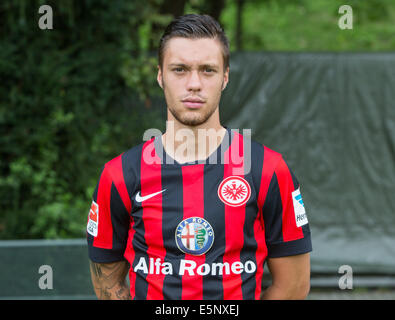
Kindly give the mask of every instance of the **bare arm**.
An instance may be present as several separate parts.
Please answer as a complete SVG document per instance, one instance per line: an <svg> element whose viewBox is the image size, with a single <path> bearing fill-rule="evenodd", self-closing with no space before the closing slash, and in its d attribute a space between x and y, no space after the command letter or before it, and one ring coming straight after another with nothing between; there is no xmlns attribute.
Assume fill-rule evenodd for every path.
<svg viewBox="0 0 395 320"><path fill-rule="evenodd" d="M97 263L90 261L90 268L92 283L97 297L101 300L131 300L129 287L126 282L126 276L128 272L129 265L126 261L122 261L111 263Z"/></svg>
<svg viewBox="0 0 395 320"><path fill-rule="evenodd" d="M273 279L272 284L263 294L261 298L265 300L283 300L294 299L299 300L307 298L310 288L310 253L291 256L268 259L268 266Z"/></svg>

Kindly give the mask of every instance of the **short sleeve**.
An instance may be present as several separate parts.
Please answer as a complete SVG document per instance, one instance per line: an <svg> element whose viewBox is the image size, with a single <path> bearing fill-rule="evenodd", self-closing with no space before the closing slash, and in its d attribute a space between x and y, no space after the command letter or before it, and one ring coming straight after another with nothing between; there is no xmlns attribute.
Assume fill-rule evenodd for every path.
<svg viewBox="0 0 395 320"><path fill-rule="evenodd" d="M296 178L285 162L282 156L276 166L270 183L266 200L263 207L263 217L265 229L265 238L268 251L268 258L287 256L305 253L312 251L311 235L310 230L298 180Z"/></svg>
<svg viewBox="0 0 395 320"><path fill-rule="evenodd" d="M102 263L120 261L124 260L123 256L126 248L129 225L129 214L113 181L108 166L103 167L99 180L93 194L91 207L89 211L86 232L87 237L89 258L94 262Z"/></svg>

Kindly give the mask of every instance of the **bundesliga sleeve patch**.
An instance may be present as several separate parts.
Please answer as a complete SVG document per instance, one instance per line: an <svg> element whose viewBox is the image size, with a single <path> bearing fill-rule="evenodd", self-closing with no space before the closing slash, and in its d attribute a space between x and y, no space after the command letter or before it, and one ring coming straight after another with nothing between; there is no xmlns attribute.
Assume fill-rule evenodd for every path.
<svg viewBox="0 0 395 320"><path fill-rule="evenodd" d="M300 227L308 223L307 217L302 197L300 191L300 186L298 189L292 192L293 208L294 206L295 219L297 227Z"/></svg>
<svg viewBox="0 0 395 320"><path fill-rule="evenodd" d="M87 232L91 235L95 237L97 236L98 232L98 226L99 212L99 208L98 204L94 201L92 201L91 207L90 209L88 222L87 227Z"/></svg>

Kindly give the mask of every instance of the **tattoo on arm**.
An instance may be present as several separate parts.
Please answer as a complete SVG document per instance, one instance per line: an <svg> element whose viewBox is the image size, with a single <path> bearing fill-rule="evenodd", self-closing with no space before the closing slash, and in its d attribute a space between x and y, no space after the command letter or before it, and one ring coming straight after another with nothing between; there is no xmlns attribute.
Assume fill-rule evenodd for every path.
<svg viewBox="0 0 395 320"><path fill-rule="evenodd" d="M112 263L95 263L90 260L90 268L92 281L94 289L96 294L99 299L108 299L131 300L129 288L126 282L126 276L129 268L129 264L125 261L116 262Z"/></svg>

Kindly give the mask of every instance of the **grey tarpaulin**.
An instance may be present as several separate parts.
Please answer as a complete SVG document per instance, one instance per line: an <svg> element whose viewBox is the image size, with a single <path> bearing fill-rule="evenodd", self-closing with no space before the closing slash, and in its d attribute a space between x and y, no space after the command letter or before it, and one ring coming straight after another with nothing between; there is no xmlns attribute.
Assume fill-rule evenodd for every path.
<svg viewBox="0 0 395 320"><path fill-rule="evenodd" d="M341 265L350 265L355 273L395 273L395 53L241 53L232 55L230 80L220 105L222 121L231 128L250 128L254 139L281 153L299 180L311 228L313 240L312 272L336 273Z"/></svg>

